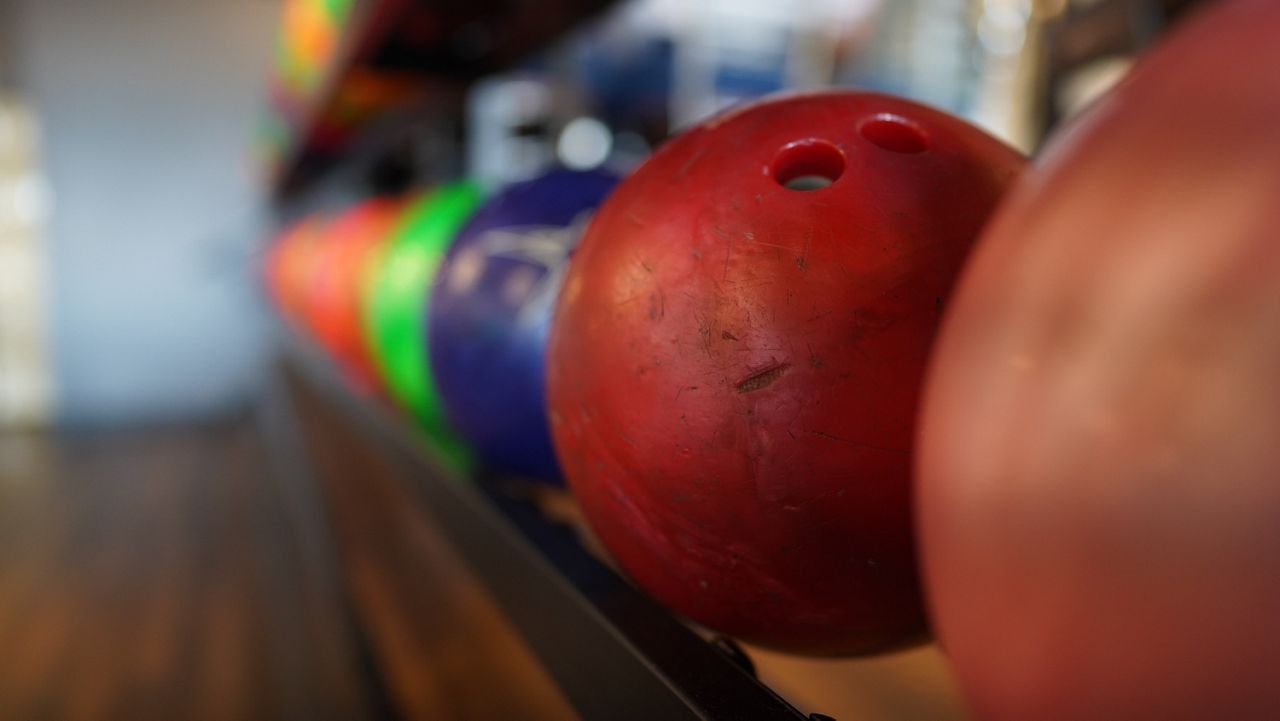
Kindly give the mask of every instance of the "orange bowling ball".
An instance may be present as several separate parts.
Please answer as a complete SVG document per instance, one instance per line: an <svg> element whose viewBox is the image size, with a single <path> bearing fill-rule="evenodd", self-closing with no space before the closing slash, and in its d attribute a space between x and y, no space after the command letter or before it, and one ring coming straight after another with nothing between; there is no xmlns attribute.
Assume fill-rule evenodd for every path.
<svg viewBox="0 0 1280 721"><path fill-rule="evenodd" d="M335 217L327 231L326 245L319 255L311 284L308 305L309 324L318 339L335 357L358 387L369 389L379 388L377 369L362 328L361 297L369 265L391 233L405 206L399 198L376 198L359 203Z"/></svg>
<svg viewBox="0 0 1280 721"><path fill-rule="evenodd" d="M292 322L305 326L309 293L308 289L314 273L315 264L323 244L326 225L325 219L318 216L307 216L287 226L278 236L268 252L267 259L266 279L269 290L284 316Z"/></svg>

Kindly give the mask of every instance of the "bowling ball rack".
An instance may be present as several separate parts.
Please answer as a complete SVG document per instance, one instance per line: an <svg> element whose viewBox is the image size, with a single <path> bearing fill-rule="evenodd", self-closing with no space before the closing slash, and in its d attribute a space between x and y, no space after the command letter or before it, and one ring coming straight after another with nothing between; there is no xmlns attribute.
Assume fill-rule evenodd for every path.
<svg viewBox="0 0 1280 721"><path fill-rule="evenodd" d="M704 637L627 582L601 558L590 551L574 527L549 517L528 493L512 493L512 480L483 472L465 476L440 462L428 442L401 416L380 400L352 391L335 364L313 341L281 322L281 372L276 384L274 426L297 425L300 419L281 412L280 394L295 398L304 394L329 406L355 429L353 442L373 447L410 480L412 494L490 593L580 715L586 719L630 720L738 719L790 721L827 719L821 714L804 715L755 677L753 662L738 645L723 637ZM312 534L327 534L331 531L313 523Z"/></svg>
<svg viewBox="0 0 1280 721"><path fill-rule="evenodd" d="M344 442L396 469L397 480L407 483L415 509L443 535L489 594L581 717L611 721L703 719L818 721L826 716L802 713L757 678L752 660L735 642L690 627L624 579L590 544L589 532L550 513L530 485L484 471L466 475L442 460L410 421L384 401L354 391L331 357L313 340L281 319L278 329L281 361L264 394L259 413L267 443L286 466L281 483L312 565L345 601L348 629L371 687L388 705L394 705L379 668L375 644L344 577L341 533L308 447L316 420L307 412L321 408ZM464 90L476 80L515 65L615 4L616 0L554 0L514 3L504 0L356 0L331 64L315 91L280 118L287 127L271 166L270 199L281 221L328 208L355 188L359 194L457 176L452 154L423 161L423 139L448 138L462 122ZM387 708L383 718L396 718L395 708Z"/></svg>

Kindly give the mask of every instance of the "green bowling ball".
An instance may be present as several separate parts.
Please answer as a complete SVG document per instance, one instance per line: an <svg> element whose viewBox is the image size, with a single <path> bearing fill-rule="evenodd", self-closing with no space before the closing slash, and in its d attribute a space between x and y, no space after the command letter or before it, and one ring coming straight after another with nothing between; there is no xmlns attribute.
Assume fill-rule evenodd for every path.
<svg viewBox="0 0 1280 721"><path fill-rule="evenodd" d="M459 181L429 190L410 202L395 227L379 258L371 265L366 279L363 308L365 332L380 374L394 401L411 415L446 461L458 468L470 466L470 453L447 426L441 399L430 371L425 321L436 271L457 231L480 204L483 195L478 185L467 181Z"/></svg>

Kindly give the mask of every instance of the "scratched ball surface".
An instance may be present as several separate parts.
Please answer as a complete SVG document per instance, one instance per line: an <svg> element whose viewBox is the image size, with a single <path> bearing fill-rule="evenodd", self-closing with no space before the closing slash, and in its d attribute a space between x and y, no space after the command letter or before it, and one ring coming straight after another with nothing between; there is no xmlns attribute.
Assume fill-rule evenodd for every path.
<svg viewBox="0 0 1280 721"><path fill-rule="evenodd" d="M428 323L431 365L450 424L490 466L536 479L555 480L560 476L551 444L545 410L545 351L552 310L569 258L594 210L616 184L617 177L604 171L574 171L560 169L507 188L479 208L453 241L433 288Z"/></svg>
<svg viewBox="0 0 1280 721"><path fill-rule="evenodd" d="M922 640L926 633L913 557L909 477L919 384L945 299L975 236L1024 161L1018 153L961 120L910 102L885 96L844 92L784 97L718 116L672 140L620 185L593 220L570 266L553 324L548 356L549 416L561 466L592 527L628 575L656 598L695 621L742 639L797 653L843 656L887 650Z"/></svg>

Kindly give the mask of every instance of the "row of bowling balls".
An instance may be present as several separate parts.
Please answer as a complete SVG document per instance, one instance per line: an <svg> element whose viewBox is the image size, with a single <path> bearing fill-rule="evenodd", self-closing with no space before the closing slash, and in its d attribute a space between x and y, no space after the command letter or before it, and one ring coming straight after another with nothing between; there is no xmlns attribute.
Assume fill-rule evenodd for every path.
<svg viewBox="0 0 1280 721"><path fill-rule="evenodd" d="M669 141L608 195L584 230L553 305L552 271L537 316L547 345L528 364L546 363L526 427L549 425L556 461L595 532L634 582L682 615L735 637L796 653L843 656L897 649L936 634L977 717L985 721L1129 719L1280 719L1280 203L1280 2L1223 0L1187 22L1137 66L1128 79L1053 138L1035 164L964 121L901 99L851 91L789 96L727 111ZM455 289L480 288L494 249L466 262L466 230L446 253L452 232L480 200L466 185L438 189L410 207L365 283L364 330L377 342L380 323L397 324L417 374L431 363L448 411L447 344L475 348L456 367L488 368L495 352L442 332ZM505 272L492 301L537 295ZM431 403L404 396L424 421L436 422ZM518 256L550 254L550 242L531 242ZM502 390L496 418L518 397ZM508 333L495 321L475 337ZM440 279L426 280L443 253Z"/></svg>
<svg viewBox="0 0 1280 721"><path fill-rule="evenodd" d="M464 467L477 455L490 466L536 479L558 481L559 471L547 429L544 386L546 341L551 313L565 265L586 220L618 181L607 171L553 170L538 178L512 185L488 199L477 184L460 180L401 198L377 198L361 202L331 217L315 215L293 223L277 238L268 257L267 282L285 315L299 322L335 357L356 387L391 398L423 428L447 460Z"/></svg>

